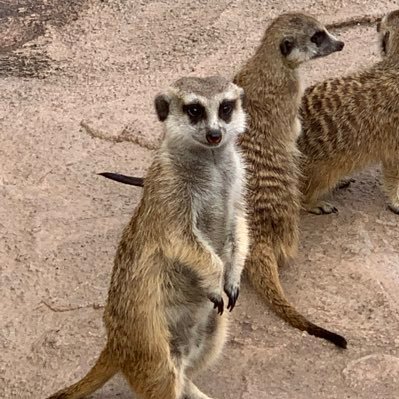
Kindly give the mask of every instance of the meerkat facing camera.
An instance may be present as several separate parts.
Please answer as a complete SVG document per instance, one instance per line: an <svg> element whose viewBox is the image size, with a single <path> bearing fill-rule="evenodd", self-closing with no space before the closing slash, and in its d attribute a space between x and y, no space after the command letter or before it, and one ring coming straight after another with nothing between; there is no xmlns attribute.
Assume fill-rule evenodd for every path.
<svg viewBox="0 0 399 399"><path fill-rule="evenodd" d="M341 77L328 79L306 89L301 106L302 132L298 139L298 147L304 155L301 166L302 174L302 187L304 207L310 212L317 214L328 214L337 211L336 207L320 199L346 177L373 164L382 163L384 189L389 201L389 209L399 215L399 40L399 9L386 15L377 27L380 37L381 50L383 59L370 68Z"/></svg>
<svg viewBox="0 0 399 399"><path fill-rule="evenodd" d="M76 399L85 397L98 389L117 372L122 372L134 392L144 399L208 399L191 381L192 376L215 359L221 350L225 339L226 321L222 294L224 290L229 299L227 307L231 312L239 295L240 278L249 244L245 205L243 194L245 169L236 145L236 137L245 131L246 117L242 107L243 90L224 78L215 76L206 78L183 78L175 82L166 92L155 97L155 105L158 116L165 126L165 138L148 171L142 200L124 231L116 254L104 319L108 337L106 346L92 369L81 381L51 396L50 399Z"/></svg>

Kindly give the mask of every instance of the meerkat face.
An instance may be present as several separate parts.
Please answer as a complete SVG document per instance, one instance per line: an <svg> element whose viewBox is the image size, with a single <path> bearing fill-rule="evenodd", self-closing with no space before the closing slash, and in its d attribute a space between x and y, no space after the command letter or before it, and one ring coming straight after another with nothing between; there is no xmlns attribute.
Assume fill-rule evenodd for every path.
<svg viewBox="0 0 399 399"><path fill-rule="evenodd" d="M282 55L286 60L289 65L295 68L304 62L313 59L326 56L334 52L343 50L344 42L337 39L327 31L325 27L312 17L304 14L287 14L282 16L281 27L280 31L282 36L279 44L279 48Z"/></svg>
<svg viewBox="0 0 399 399"><path fill-rule="evenodd" d="M382 55L386 56L390 55L391 51L393 51L393 47L392 45L394 37L399 31L399 10L390 13L383 17L381 21L377 25L377 31L379 34L380 46Z"/></svg>
<svg viewBox="0 0 399 399"><path fill-rule="evenodd" d="M245 131L246 125L246 115L243 109L244 90L224 78L215 76L206 78L196 78L192 77L179 79L165 94L158 95L155 100L155 106L159 119L165 123L165 139L178 140L203 147L210 148L220 147L229 142Z"/></svg>

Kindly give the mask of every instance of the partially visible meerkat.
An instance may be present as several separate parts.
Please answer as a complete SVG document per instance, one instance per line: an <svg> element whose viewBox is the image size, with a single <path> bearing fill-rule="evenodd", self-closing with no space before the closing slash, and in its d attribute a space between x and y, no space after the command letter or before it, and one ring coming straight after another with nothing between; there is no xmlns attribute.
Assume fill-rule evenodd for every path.
<svg viewBox="0 0 399 399"><path fill-rule="evenodd" d="M312 335L329 340L339 347L346 348L347 343L344 337L311 323L288 302L279 281L278 266L286 263L297 254L299 230L298 226L301 200L298 182L299 174L297 165L299 156L296 143L301 127L298 114L302 93L298 67L303 63L316 58L323 57L343 49L344 43L331 35L321 23L311 16L300 13L287 13L275 19L267 29L255 54L248 60L232 81L244 89L246 96L245 107L249 117L249 126L246 134L241 137L240 143L245 156L248 174L248 213L251 236L251 246L245 268L251 282L259 293L269 301L277 314L293 326L306 331Z"/></svg>
<svg viewBox="0 0 399 399"><path fill-rule="evenodd" d="M155 105L159 119L165 123L165 138L148 171L142 200L124 231L116 254L104 319L108 337L106 346L92 369L81 381L51 396L50 399L76 399L85 397L98 389L117 372L122 372L134 392L144 399L210 399L191 382L192 376L205 367L220 354L225 338L226 322L224 310L223 291L228 295L227 309L232 310L238 297L241 273L249 246L249 239L243 194L245 169L236 145L236 137L245 131L246 117L242 107L243 90L229 80L214 76L205 78L188 77L178 80L164 93L156 96Z"/></svg>
<svg viewBox="0 0 399 399"><path fill-rule="evenodd" d="M308 211L317 214L328 214L337 211L336 207L320 199L337 185L345 184L345 178L373 164L382 163L384 189L389 201L389 209L399 215L399 34L399 10L387 14L377 26L379 34L383 59L370 68L341 77L328 79L306 89L301 105L302 132L298 139L298 147L304 155L301 167L303 176L302 187L304 206Z"/></svg>
<svg viewBox="0 0 399 399"><path fill-rule="evenodd" d="M344 43L335 38L313 17L300 13L290 13L282 15L273 21L267 29L256 52L236 75L234 82L245 89L245 107L249 115L249 127L247 133L243 135L240 144L245 154L248 171L249 190L248 194L249 218L252 245L245 268L251 283L262 296L270 302L274 311L291 325L312 335L326 339L343 348L347 346L345 338L318 326L310 322L291 305L286 298L279 280L278 265L283 264L295 256L298 244L298 223L301 199L298 186L298 151L295 143L301 128L298 113L302 91L297 69L302 63L315 58L326 56L333 52L342 50ZM140 178L112 173L104 173L105 177L127 184L142 186L145 182Z"/></svg>

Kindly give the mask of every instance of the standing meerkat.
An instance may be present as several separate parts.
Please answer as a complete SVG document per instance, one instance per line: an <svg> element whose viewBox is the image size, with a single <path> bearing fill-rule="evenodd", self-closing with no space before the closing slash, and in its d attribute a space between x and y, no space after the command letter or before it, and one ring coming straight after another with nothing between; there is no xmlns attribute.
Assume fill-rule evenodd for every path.
<svg viewBox="0 0 399 399"><path fill-rule="evenodd" d="M329 340L339 347L346 348L347 342L343 337L311 323L288 302L279 280L278 266L285 263L296 255L298 243L298 224L301 200L298 184L299 175L297 166L299 154L295 144L301 128L298 113L302 91L297 69L303 62L342 50L344 43L336 39L313 17L300 13L289 13L280 16L274 20L266 30L259 47L234 78L234 82L245 89L245 108L249 116L249 126L246 134L242 136L240 144L245 156L248 169L248 189L249 222L252 243L245 269L251 283L255 288L271 305L276 314L293 326L312 335ZM139 186L144 184L143 179L114 173L102 173L106 177L123 183Z"/></svg>
<svg viewBox="0 0 399 399"><path fill-rule="evenodd" d="M399 10L386 15L378 25L383 59L370 68L360 72L356 72L343 77L329 79L310 87L305 91L300 112L303 129L298 139L298 147L304 155L301 167L303 175L302 187L304 206L308 211L317 214L326 214L338 211L335 206L321 200L322 196L330 191L341 181L349 175L373 164L382 163L384 189L389 201L389 209L399 215L399 40Z"/></svg>
<svg viewBox="0 0 399 399"><path fill-rule="evenodd" d="M192 376L205 367L220 354L225 338L226 322L222 293L226 293L229 299L227 309L232 310L238 298L241 273L249 246L243 193L245 172L236 144L236 137L245 131L246 118L242 106L243 90L226 79L216 76L205 78L183 78L177 81L164 93L156 96L155 105L158 116L165 126L165 138L148 171L142 200L124 231L116 255L104 317L107 334L107 343L93 368L81 381L51 396L50 399L81 399L98 389L117 372L122 372L134 392L144 399L210 399L191 382Z"/></svg>
<svg viewBox="0 0 399 399"><path fill-rule="evenodd" d="M315 336L329 340L339 347L346 348L347 342L343 337L311 323L292 306L286 298L279 280L278 266L286 263L297 254L299 229L298 227L301 201L298 181L299 177L298 164L299 153L296 146L296 141L301 129L298 113L302 94L300 78L297 69L304 62L342 50L344 43L333 37L320 22L308 15L300 13L287 13L274 20L267 29L255 53L240 70L234 79L234 83L243 88L246 94L246 102L245 107L249 117L249 125L246 134L241 137L241 147L245 156L248 169L248 217L251 235L251 246L245 267L249 279L259 293L269 301L277 314L293 326Z"/></svg>

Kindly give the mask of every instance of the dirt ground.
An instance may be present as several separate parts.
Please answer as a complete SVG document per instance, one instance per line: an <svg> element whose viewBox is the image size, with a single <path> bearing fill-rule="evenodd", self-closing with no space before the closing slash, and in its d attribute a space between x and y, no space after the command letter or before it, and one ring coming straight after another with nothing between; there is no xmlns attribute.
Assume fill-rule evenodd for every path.
<svg viewBox="0 0 399 399"><path fill-rule="evenodd" d="M333 23L367 15L376 16L399 7L396 1L338 0L277 0L117 1L1 0L0 5L0 275L1 297L0 322L0 398L39 399L83 376L95 360L104 342L101 308L105 301L115 248L122 228L129 218L141 195L140 189L114 183L96 175L100 171L115 171L136 175L144 174L161 131L152 106L154 93L181 75L232 74L254 49L269 20L282 12L299 9L318 15L324 22ZM337 350L333 345L293 329L277 318L244 281L243 293L233 314L230 337L221 360L196 382L205 392L215 398L298 399L369 398L394 399L399 397L399 217L387 211L380 187L380 170L374 169L358 175L351 188L332 195L340 213L327 216L303 215L301 249L297 261L281 273L282 282L292 303L313 321L343 334L350 341L347 351ZM374 25L353 25L334 32L347 42L344 51L308 65L302 69L306 84L369 65L379 58ZM122 378L116 377L94 395L93 399L128 398L132 395Z"/></svg>

